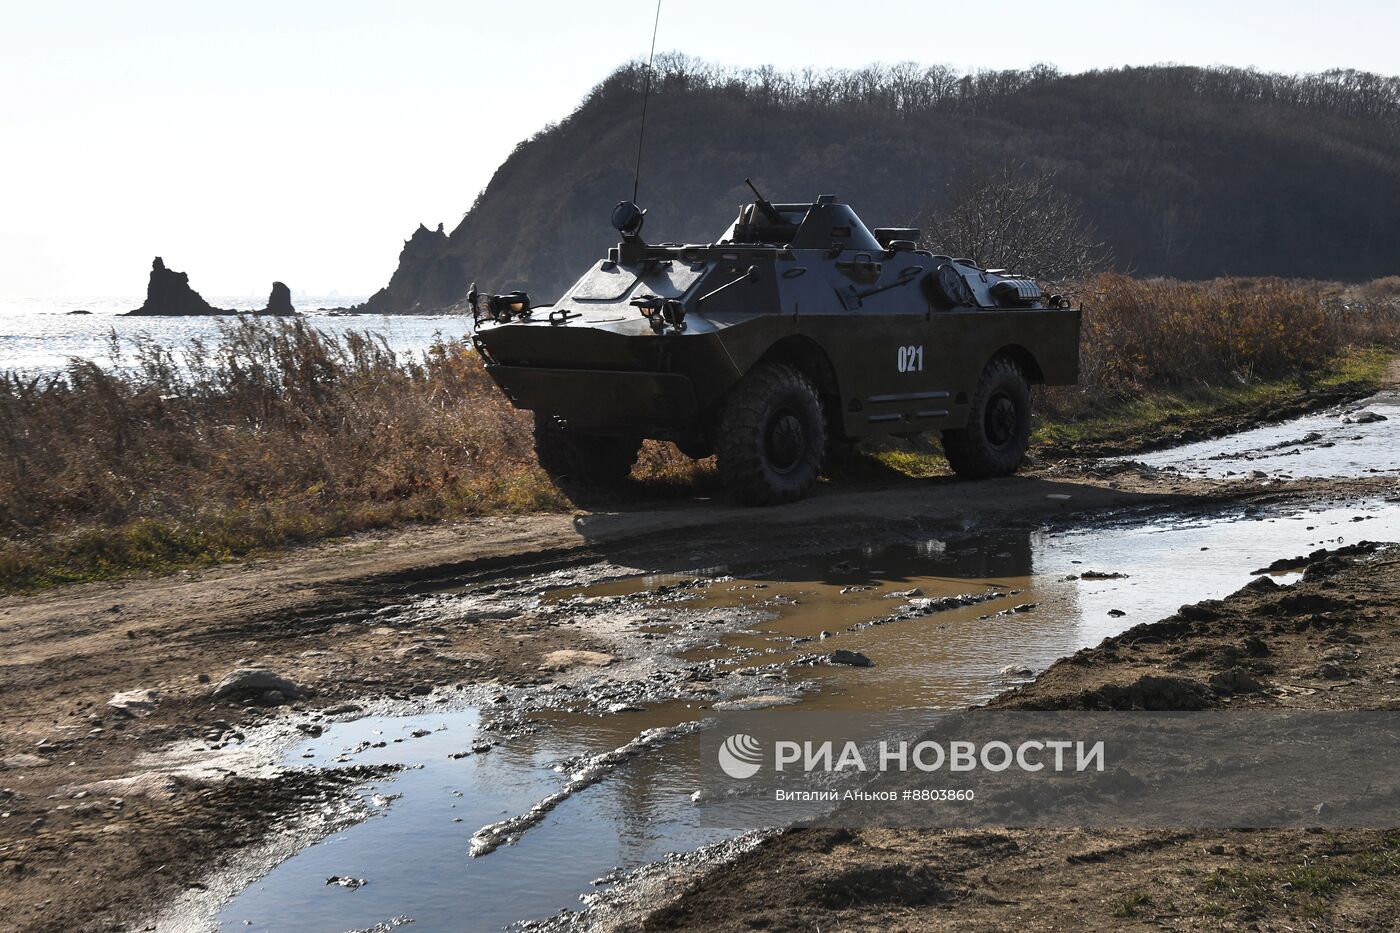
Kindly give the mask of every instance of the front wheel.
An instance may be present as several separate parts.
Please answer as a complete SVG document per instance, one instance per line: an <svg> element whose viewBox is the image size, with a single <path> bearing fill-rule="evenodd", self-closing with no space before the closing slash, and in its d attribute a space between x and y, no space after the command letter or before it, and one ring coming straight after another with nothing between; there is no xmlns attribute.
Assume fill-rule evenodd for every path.
<svg viewBox="0 0 1400 933"><path fill-rule="evenodd" d="M773 363L759 365L749 372L732 393L721 415L716 444L717 464L722 480L731 493L745 505L770 505L796 501L805 495L820 472L826 443L826 431L819 396L812 382L793 366Z"/></svg>
<svg viewBox="0 0 1400 933"><path fill-rule="evenodd" d="M557 418L537 412L535 416L534 440L537 457L542 468L556 481L574 480L600 485L615 484L627 479L640 449L642 439L598 436L583 434L565 428Z"/></svg>
<svg viewBox="0 0 1400 933"><path fill-rule="evenodd" d="M990 362L984 370L972 400L967 428L942 431L942 438L945 454L953 470L963 478L980 479L1011 475L1016 471L1028 448L1031 425L1031 397L1029 384L1021 368L1007 357L998 357Z"/></svg>

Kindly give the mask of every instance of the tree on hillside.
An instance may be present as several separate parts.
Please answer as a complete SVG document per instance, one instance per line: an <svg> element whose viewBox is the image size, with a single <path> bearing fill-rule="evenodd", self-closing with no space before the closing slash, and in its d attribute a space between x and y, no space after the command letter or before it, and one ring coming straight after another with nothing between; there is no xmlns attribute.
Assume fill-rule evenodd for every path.
<svg viewBox="0 0 1400 933"><path fill-rule="evenodd" d="M1111 253L1084 217L1078 202L1054 186L1054 171L1010 162L997 168L976 173L950 189L940 205L930 205L916 220L923 233L922 245L937 253L969 258L984 268L1001 268L1051 281L1082 278L1111 264Z"/></svg>
<svg viewBox="0 0 1400 933"><path fill-rule="evenodd" d="M1400 239L1400 78L1351 72L1285 76L1225 67L1152 66L1063 74L1049 68L971 72L905 63L852 70L731 68L659 52L653 65L641 199L649 210L648 238L706 243L733 219L734 205L748 197L744 177L784 202L834 192L872 225L906 224L931 195L930 245L939 253L974 253L984 261L1053 278L1101 264L1100 242L1111 245L1115 264L1145 275L1204 278L1226 275L1297 275L1359 282L1398 272L1395 245ZM475 279L497 292L523 288L542 300L557 297L616 240L606 217L633 187L638 123L648 70L639 62L623 67L595 87L572 113L518 145L445 243L437 236L401 257L400 273L361 310L392 313L451 308ZM1037 215L1019 228L1064 236L1090 222L1088 262L1045 262L1003 249L988 254L976 238L942 237L964 195L982 201L967 174L999 166L1010 158L1015 184L997 182L984 193ZM920 176L956 180L934 192L911 189ZM1019 162L1054 166L1053 179L1025 171ZM982 215L1006 213L993 203ZM1054 217L1069 212L1069 227Z"/></svg>

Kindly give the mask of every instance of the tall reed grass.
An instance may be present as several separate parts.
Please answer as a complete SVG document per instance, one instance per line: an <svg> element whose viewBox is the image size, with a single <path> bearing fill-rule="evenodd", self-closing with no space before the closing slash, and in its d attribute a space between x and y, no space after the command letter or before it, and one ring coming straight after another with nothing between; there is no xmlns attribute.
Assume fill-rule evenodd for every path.
<svg viewBox="0 0 1400 933"><path fill-rule="evenodd" d="M1078 385L1043 392L1041 415L1050 419L1083 420L1157 392L1200 398L1265 382L1297 379L1305 384L1328 370L1348 348L1381 347L1400 351L1400 288L1391 288L1384 279L1356 288L1308 280L1233 278L1199 282L1134 278L1114 272L1093 277L1070 290L1084 308L1081 338L1081 377Z"/></svg>
<svg viewBox="0 0 1400 933"><path fill-rule="evenodd" d="M176 353L151 341L112 345L115 366L74 361L62 374L40 377L0 374L0 587L13 588L103 576L124 569L207 561L408 521L569 508L569 501L539 468L533 456L530 416L511 407L485 373L473 351L460 341L443 340L421 355L406 358L369 333L327 337L305 320L241 318L223 325L217 338ZM1226 388L1324 373L1347 347L1400 344L1400 278L1350 290L1315 282L1238 279L1191 283L1103 275L1082 284L1077 293L1085 305L1081 385L1042 393L1042 411L1052 419L1083 420L1156 392L1210 393ZM668 445L648 442L633 477L655 489L714 482L710 465L693 465Z"/></svg>
<svg viewBox="0 0 1400 933"><path fill-rule="evenodd" d="M359 333L330 338L302 319L275 320L244 317L222 326L216 341L194 344L178 358L170 349L145 340L124 349L113 340L114 367L75 361L60 375L32 379L6 373L0 384L0 580L42 576L49 565L59 577L94 575L125 566L222 557L410 520L559 508L566 502L534 462L528 416L513 409L493 386L472 351L459 341L440 341L418 359L396 354L377 336Z"/></svg>

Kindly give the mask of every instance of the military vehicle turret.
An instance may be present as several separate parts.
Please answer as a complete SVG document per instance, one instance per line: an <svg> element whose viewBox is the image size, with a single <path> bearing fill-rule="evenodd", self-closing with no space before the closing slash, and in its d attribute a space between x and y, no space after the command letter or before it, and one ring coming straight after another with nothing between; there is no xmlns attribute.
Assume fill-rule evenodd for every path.
<svg viewBox="0 0 1400 933"><path fill-rule="evenodd" d="M694 459L715 455L724 484L738 500L753 505L784 503L804 497L818 475L830 444L877 436L941 431L946 456L958 475L976 479L1013 474L1024 456L1031 427L1031 384L1072 385L1078 377L1079 311L1057 296L1044 295L1035 280L920 249L914 228L868 228L849 206L826 194L809 203L770 203L757 192L714 244L649 244L640 236L646 213L631 202L620 202L611 219L622 240L552 305L532 307L527 293L468 297L477 320L473 339L488 371L516 407L533 411L539 462L553 475L604 483L627 476L644 438L669 440Z"/></svg>

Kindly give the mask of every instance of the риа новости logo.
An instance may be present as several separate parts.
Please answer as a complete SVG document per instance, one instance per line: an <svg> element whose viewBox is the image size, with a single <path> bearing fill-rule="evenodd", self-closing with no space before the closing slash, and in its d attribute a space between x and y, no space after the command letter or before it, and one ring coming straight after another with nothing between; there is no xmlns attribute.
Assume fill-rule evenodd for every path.
<svg viewBox="0 0 1400 933"><path fill-rule="evenodd" d="M720 767L728 777L740 780L750 778L759 771L762 756L760 742L748 734L739 733L730 736L720 747L717 753Z"/></svg>

